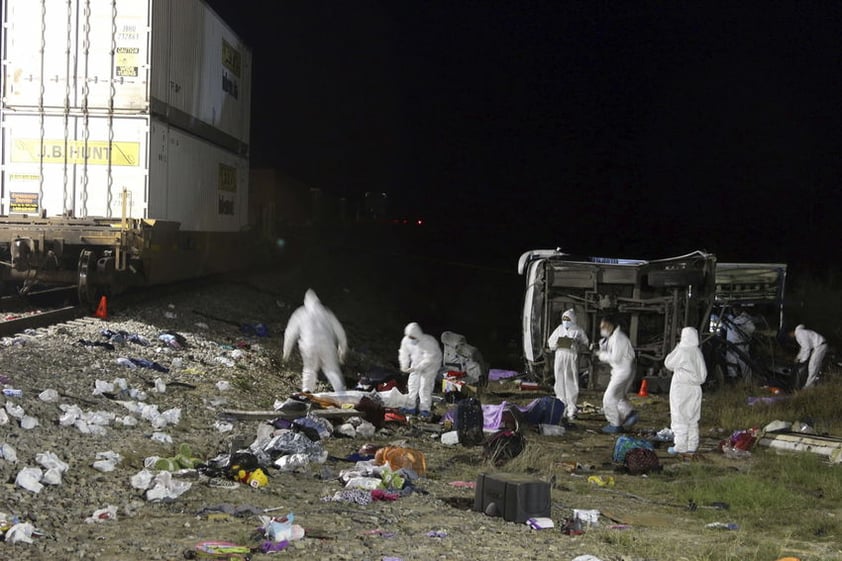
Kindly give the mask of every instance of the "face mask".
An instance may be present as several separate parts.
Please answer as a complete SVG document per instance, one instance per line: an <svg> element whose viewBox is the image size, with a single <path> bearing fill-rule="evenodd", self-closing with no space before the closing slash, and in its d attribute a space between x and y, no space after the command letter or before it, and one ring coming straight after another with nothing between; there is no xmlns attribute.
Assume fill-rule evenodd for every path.
<svg viewBox="0 0 842 561"><path fill-rule="evenodd" d="M604 328L600 330L600 335L605 338L610 337L611 333L611 331L607 329Z"/></svg>
<svg viewBox="0 0 842 561"><path fill-rule="evenodd" d="M563 328L570 329L573 324L573 322L568 320L562 321Z"/></svg>

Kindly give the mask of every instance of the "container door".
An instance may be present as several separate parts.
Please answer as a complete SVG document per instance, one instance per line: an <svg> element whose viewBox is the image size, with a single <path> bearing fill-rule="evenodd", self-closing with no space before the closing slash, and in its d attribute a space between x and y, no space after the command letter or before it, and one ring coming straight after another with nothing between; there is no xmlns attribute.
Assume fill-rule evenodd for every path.
<svg viewBox="0 0 842 561"><path fill-rule="evenodd" d="M147 118L119 118L52 115L7 115L3 123L3 180L2 209L4 213L32 215L121 218L123 188L128 191L127 208L128 217L139 218L146 217L147 155Z"/></svg>
<svg viewBox="0 0 842 561"><path fill-rule="evenodd" d="M89 111L100 113L145 113L148 109L149 44L149 3L127 0L6 0L4 39L3 102L6 107L24 110L56 113Z"/></svg>

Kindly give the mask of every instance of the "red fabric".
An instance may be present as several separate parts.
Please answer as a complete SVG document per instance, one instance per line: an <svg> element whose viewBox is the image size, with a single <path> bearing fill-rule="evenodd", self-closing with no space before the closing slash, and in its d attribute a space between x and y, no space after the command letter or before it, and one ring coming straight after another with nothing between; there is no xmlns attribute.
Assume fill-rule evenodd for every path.
<svg viewBox="0 0 842 561"><path fill-rule="evenodd" d="M384 416L385 422L396 422L405 423L408 421L404 415L394 411L387 411Z"/></svg>
<svg viewBox="0 0 842 561"><path fill-rule="evenodd" d="M377 501L396 501L400 496L396 493L390 493L384 490L380 489L373 489L371 493L372 500Z"/></svg>
<svg viewBox="0 0 842 561"><path fill-rule="evenodd" d="M388 391L393 388L397 387L397 383L393 378L376 386L376 390L379 392L383 392Z"/></svg>

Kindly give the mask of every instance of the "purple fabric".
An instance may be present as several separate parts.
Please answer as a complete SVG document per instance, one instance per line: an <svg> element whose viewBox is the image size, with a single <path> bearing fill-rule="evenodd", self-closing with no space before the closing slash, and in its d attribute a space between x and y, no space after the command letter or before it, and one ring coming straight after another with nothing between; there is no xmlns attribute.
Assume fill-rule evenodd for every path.
<svg viewBox="0 0 842 561"><path fill-rule="evenodd" d="M520 374L515 371L496 369L490 369L488 376L489 381L497 381L516 377Z"/></svg>
<svg viewBox="0 0 842 561"><path fill-rule="evenodd" d="M263 553L279 552L285 550L289 546L289 542L287 540L283 540L279 542L273 542L270 540L265 540L259 547L260 551Z"/></svg>
<svg viewBox="0 0 842 561"><path fill-rule="evenodd" d="M747 397L747 403L750 407L756 404L765 404L767 405L782 401L789 399L789 396L778 396L774 397Z"/></svg>
<svg viewBox="0 0 842 561"><path fill-rule="evenodd" d="M495 431L501 429L503 413L508 407L515 407L524 413L529 411L541 398L534 400L524 407L511 405L504 401L502 403L494 405L482 405L484 421L483 422L483 429L491 431ZM455 408L451 408L442 418L442 422L446 421L455 422Z"/></svg>

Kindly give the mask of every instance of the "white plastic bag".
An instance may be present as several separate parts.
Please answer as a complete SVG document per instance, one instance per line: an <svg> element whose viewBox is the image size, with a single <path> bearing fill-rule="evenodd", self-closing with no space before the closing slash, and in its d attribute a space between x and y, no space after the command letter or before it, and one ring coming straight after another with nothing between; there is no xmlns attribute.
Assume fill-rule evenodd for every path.
<svg viewBox="0 0 842 561"><path fill-rule="evenodd" d="M17 463L17 454L15 449L10 445L6 443L2 443L0 446L0 458L2 458L8 462L13 463Z"/></svg>
<svg viewBox="0 0 842 561"><path fill-rule="evenodd" d="M58 401L59 395L57 391L53 389L46 389L39 394L38 397L41 401L47 402L49 403Z"/></svg>
<svg viewBox="0 0 842 561"><path fill-rule="evenodd" d="M148 501L153 501L165 499L165 498L172 499L176 498L191 488L192 484L186 481L174 480L171 473L167 471L163 471L156 475L153 481L153 487L146 492L146 497Z"/></svg>
<svg viewBox="0 0 842 561"><path fill-rule="evenodd" d="M85 519L85 523L97 523L117 519L117 507L113 505L109 505L106 507L101 509L97 509L92 515L92 516Z"/></svg>
<svg viewBox="0 0 842 561"><path fill-rule="evenodd" d="M57 468L51 468L46 471L43 476L41 482L45 484L54 485L60 485L62 482L62 472Z"/></svg>
<svg viewBox="0 0 842 561"><path fill-rule="evenodd" d="M5 409L8 414L9 415L18 419L20 419L24 416L25 412L23 408L19 405L13 403L8 400L5 404Z"/></svg>
<svg viewBox="0 0 842 561"><path fill-rule="evenodd" d="M151 484L154 477L153 473L147 469L144 469L132 476L130 481L133 488L141 490L145 490L149 488Z"/></svg>
<svg viewBox="0 0 842 561"><path fill-rule="evenodd" d="M61 473L65 473L69 469L69 465L60 459L59 459L57 455L48 451L46 452L38 453L35 457L36 462L47 470L56 469Z"/></svg>
<svg viewBox="0 0 842 561"><path fill-rule="evenodd" d="M150 438L154 441L166 444L172 444L173 442L172 437L166 433L158 432L154 432Z"/></svg>
<svg viewBox="0 0 842 561"><path fill-rule="evenodd" d="M172 408L165 411L161 414L162 416L169 424L176 425L180 422L181 412L181 408Z"/></svg>
<svg viewBox="0 0 842 561"><path fill-rule="evenodd" d="M214 424L214 428L220 432L228 432L233 430L233 424L217 420Z"/></svg>
<svg viewBox="0 0 842 561"><path fill-rule="evenodd" d="M138 422L136 418L130 415L124 415L126 416L116 418L115 421L117 423L127 427L132 427L137 426Z"/></svg>
<svg viewBox="0 0 842 561"><path fill-rule="evenodd" d="M382 487L382 479L378 478L364 477L356 477L349 480L346 485L346 489L355 489L374 490Z"/></svg>
<svg viewBox="0 0 842 561"><path fill-rule="evenodd" d="M22 469L17 475L15 481L16 484L26 490L37 494L43 489L43 485L40 482L43 476L42 470L39 468L34 468L28 467Z"/></svg>
<svg viewBox="0 0 842 561"><path fill-rule="evenodd" d="M36 428L40 424L37 418L29 415L24 415L20 421L20 425L22 429L29 430Z"/></svg>
<svg viewBox="0 0 842 561"><path fill-rule="evenodd" d="M11 528L9 528L5 534L5 542L11 544L22 543L33 544L32 536L35 529L33 525L29 523L21 523L13 525Z"/></svg>
<svg viewBox="0 0 842 561"><path fill-rule="evenodd" d="M95 387L91 395L100 395L104 393L113 393L115 389L114 383L110 383L103 380L95 380Z"/></svg>

